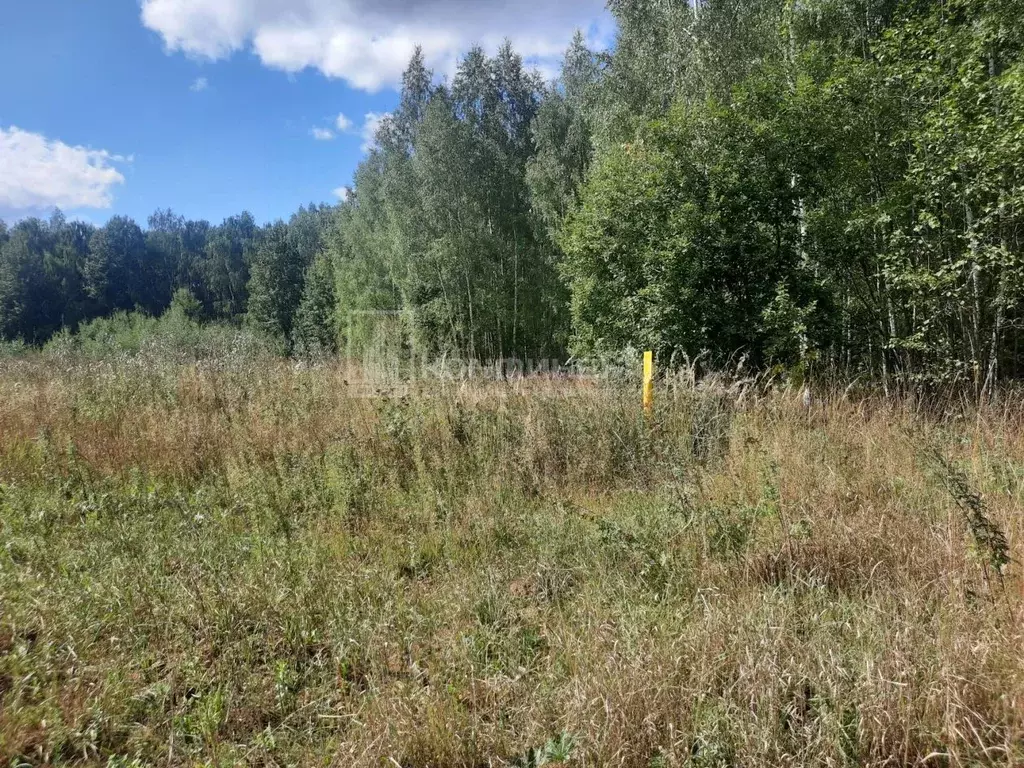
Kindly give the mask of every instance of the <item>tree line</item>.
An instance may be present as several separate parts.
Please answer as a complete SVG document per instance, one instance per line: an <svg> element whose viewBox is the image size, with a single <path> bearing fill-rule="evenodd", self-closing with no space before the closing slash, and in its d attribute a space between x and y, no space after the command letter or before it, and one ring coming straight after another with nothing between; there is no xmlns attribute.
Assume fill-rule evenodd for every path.
<svg viewBox="0 0 1024 768"><path fill-rule="evenodd" d="M596 359L632 348L653 348L662 359L702 357L712 364L813 366L890 383L960 382L980 390L1021 373L1024 206L1024 8L1010 0L610 0L618 34L610 50L591 50L577 34L554 83L546 83L506 44L493 56L471 49L449 82L434 76L417 50L403 78L398 106L381 125L374 147L357 169L350 199L336 207L302 209L289 222L260 227L244 215L214 227L158 212L145 231L118 217L97 231L76 222L28 220L0 233L0 333L38 343L56 330L120 308L159 313L177 297L203 320L245 321L293 352L330 351L352 339L352 313L387 311L402 316L409 346L420 353L479 357L572 355Z"/></svg>
<svg viewBox="0 0 1024 768"><path fill-rule="evenodd" d="M287 221L260 227L248 212L227 218L219 225L185 219L168 210L153 213L145 230L129 217L115 216L101 227L67 219L58 211L45 221L33 217L18 222L8 229L0 222L0 336L40 345L62 329L74 330L93 319L131 310L157 317L174 305L196 322L247 322L260 332L279 340L288 350L333 350L333 277L324 245L326 232L335 213L334 207L312 205L302 208Z"/></svg>

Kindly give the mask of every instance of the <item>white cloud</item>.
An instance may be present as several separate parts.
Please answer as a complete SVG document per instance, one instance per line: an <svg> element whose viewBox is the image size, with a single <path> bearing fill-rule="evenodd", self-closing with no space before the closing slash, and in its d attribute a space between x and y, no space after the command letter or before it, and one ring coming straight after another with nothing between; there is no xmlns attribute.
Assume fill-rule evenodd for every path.
<svg viewBox="0 0 1024 768"><path fill-rule="evenodd" d="M384 120L390 117L390 113L384 113L368 112L364 117L364 122L361 130L362 142L361 148L363 152L370 152L376 145L376 136L377 132Z"/></svg>
<svg viewBox="0 0 1024 768"><path fill-rule="evenodd" d="M353 122L347 116L340 112L335 119L335 126L339 132L347 132L353 128Z"/></svg>
<svg viewBox="0 0 1024 768"><path fill-rule="evenodd" d="M351 189L347 186L341 186L333 190L333 194L337 196L342 203L348 201L351 195Z"/></svg>
<svg viewBox="0 0 1024 768"><path fill-rule="evenodd" d="M12 126L9 130L0 126L0 213L40 213L56 207L71 209L80 208L109 208L112 203L113 188L126 180L114 164L131 162L132 158L79 146L71 146Z"/></svg>
<svg viewBox="0 0 1024 768"><path fill-rule="evenodd" d="M206 90L209 86L209 82L207 78L203 76L196 78L190 86L190 90L194 92L201 92Z"/></svg>
<svg viewBox="0 0 1024 768"><path fill-rule="evenodd" d="M211 59L225 58L237 50L252 49L265 65L293 73L310 67L369 92L397 84L415 45L422 44L428 64L441 74L450 73L458 56L476 42L493 51L506 36L527 60L548 68L560 56L576 28L608 23L602 0L372 0L141 0L143 24L161 35L168 50Z"/></svg>
<svg viewBox="0 0 1024 768"><path fill-rule="evenodd" d="M319 141L329 141L335 138L334 132L329 129L317 127L311 128L311 134L313 138Z"/></svg>

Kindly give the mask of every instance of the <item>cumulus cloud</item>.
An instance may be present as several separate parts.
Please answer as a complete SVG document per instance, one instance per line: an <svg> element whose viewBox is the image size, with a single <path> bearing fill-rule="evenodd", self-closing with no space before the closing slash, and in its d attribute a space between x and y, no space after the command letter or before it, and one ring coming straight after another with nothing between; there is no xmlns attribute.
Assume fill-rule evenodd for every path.
<svg viewBox="0 0 1024 768"><path fill-rule="evenodd" d="M347 186L341 186L333 190L333 194L337 196L341 202L347 202L351 195L351 189Z"/></svg>
<svg viewBox="0 0 1024 768"><path fill-rule="evenodd" d="M335 126L339 132L347 132L353 128L353 122L347 116L340 112L335 119Z"/></svg>
<svg viewBox="0 0 1024 768"><path fill-rule="evenodd" d="M116 164L130 162L132 158L79 146L74 146L11 126L8 130L0 126L0 214L11 215L38 213L54 208L107 208L111 206L114 186L124 183L125 179Z"/></svg>
<svg viewBox="0 0 1024 768"><path fill-rule="evenodd" d="M237 50L252 49L266 66L294 73L311 67L330 77L343 79L354 87L372 92L398 83L415 45L422 45L428 64L441 73L450 73L458 56L476 42L493 51L506 36L527 60L547 68L560 56L575 29L606 19L603 0L379 0L141 0L142 23L161 35L168 50L211 59L225 58Z"/></svg>
<svg viewBox="0 0 1024 768"><path fill-rule="evenodd" d="M190 86L190 90L194 92L201 92L206 90L209 86L209 80L205 77L197 77Z"/></svg>
<svg viewBox="0 0 1024 768"><path fill-rule="evenodd" d="M311 128L311 134L313 138L319 141L329 141L335 138L334 132L329 129L318 127Z"/></svg>

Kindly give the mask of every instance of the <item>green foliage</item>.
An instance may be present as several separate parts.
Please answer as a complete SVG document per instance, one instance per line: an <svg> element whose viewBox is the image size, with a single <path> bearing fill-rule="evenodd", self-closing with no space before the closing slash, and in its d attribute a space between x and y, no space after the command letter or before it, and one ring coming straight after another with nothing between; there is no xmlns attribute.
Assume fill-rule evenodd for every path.
<svg viewBox="0 0 1024 768"><path fill-rule="evenodd" d="M275 348L246 331L224 324L200 324L190 315L198 309L198 303L179 290L169 311L157 318L138 313L120 312L108 317L101 317L84 324L75 332L63 330L47 341L42 350L43 356L48 359L69 361L82 358L95 360L114 359L127 356L160 360L167 359L180 361L228 359L240 356L257 358L272 355Z"/></svg>
<svg viewBox="0 0 1024 768"><path fill-rule="evenodd" d="M905 106L905 123L893 138L907 147L898 200L901 207L891 216L887 247L881 255L881 268L891 285L894 318L891 341L904 368L930 376L971 382L978 389L991 385L1003 364L1016 374L1016 359L1007 358L1001 346L1014 332L1024 275L1020 236L1024 199L1020 194L1024 151L1024 85L1019 10L1010 4L980 0L959 0L945 5L914 8L888 32L878 49L889 86Z"/></svg>
<svg viewBox="0 0 1024 768"><path fill-rule="evenodd" d="M796 196L787 164L788 148L783 140L764 131L758 103L741 112L711 102L691 109L680 104L664 118L651 122L632 142L603 153L581 193L581 203L566 222L562 245L566 254L564 269L572 292L576 353L583 355L601 354L630 345L654 349L667 360L676 350L695 356L708 349L717 363L743 353L759 363L767 358L768 332L763 321L780 289L795 294L807 293L800 264L800 236Z"/></svg>
<svg viewBox="0 0 1024 768"><path fill-rule="evenodd" d="M257 332L270 339L275 339L284 344L290 342L294 319L302 294L303 266L298 255L289 241L289 228L279 221L262 232L255 245L250 259L251 279L248 287L249 295L247 321Z"/></svg>
<svg viewBox="0 0 1024 768"><path fill-rule="evenodd" d="M623 106L630 119L604 124L596 162L561 233L572 300L575 347L582 354L597 354L632 344L695 355L707 349L720 360L740 351L754 362L820 362L903 384L958 383L989 390L1000 374L1017 374L1017 312L1022 288L1019 177L1024 146L1019 7L985 0L909 5L898 15L892 2L733 3L727 0L697 4L691 14L674 5L637 1L612 4L620 23L618 44L601 83L602 99ZM652 41L659 27L671 33Z"/></svg>
<svg viewBox="0 0 1024 768"><path fill-rule="evenodd" d="M512 764L517 768L538 768L542 766L567 763L571 759L576 743L572 736L564 732L540 746L530 749L521 757Z"/></svg>
<svg viewBox="0 0 1024 768"><path fill-rule="evenodd" d="M571 351L591 360L620 359L628 349L654 347L665 360L702 357L719 364L740 359L763 369L837 372L894 387L953 386L991 394L999 379L1019 376L1024 277L1024 18L1020 4L1006 0L951 0L942 4L888 0L614 0L615 45L595 52L578 33L567 50L557 82L545 84L506 43L492 56L475 47L460 61L450 82L438 83L417 49L404 73L398 106L381 123L374 146L356 170L351 195L340 207L303 206L287 221L260 228L247 212L214 225L157 210L144 230L123 216L98 229L59 216L0 228L0 338L40 345L60 330L124 310L159 316L182 289L195 299L184 314L199 322L248 320L250 327L284 351L315 357L343 349L364 358L387 346L397 357L548 358Z"/></svg>
<svg viewBox="0 0 1024 768"><path fill-rule="evenodd" d="M142 231L133 220L120 216L114 216L108 223L93 234L83 268L83 275L87 294L106 311L131 310L136 304L143 305L149 297L144 294L145 239Z"/></svg>
<svg viewBox="0 0 1024 768"><path fill-rule="evenodd" d="M205 245L205 253L202 265L203 278L208 288L210 310L212 315L219 318L238 318L246 311L248 296L249 264L249 253L258 233L255 221L249 213L227 218L221 226L210 232Z"/></svg>
<svg viewBox="0 0 1024 768"><path fill-rule="evenodd" d="M39 220L30 220L16 226L0 247L0 337L10 339L26 337L32 341L52 330L51 324L44 313L46 296L50 289L44 267L42 250L46 246L39 242L49 235Z"/></svg>
<svg viewBox="0 0 1024 768"><path fill-rule="evenodd" d="M352 311L401 310L412 319L411 340L417 351L428 354L451 353L472 357L556 354L564 339L564 293L554 268L555 252L531 207L525 168L534 151L530 127L541 101L541 82L524 70L521 60L506 44L492 60L479 49L473 49L461 63L450 88L434 86L420 56L414 57L406 74L399 107L378 133L378 147L357 171L354 199L343 209L343 223L332 249L339 268L339 322L344 329Z"/></svg>
<svg viewBox="0 0 1024 768"><path fill-rule="evenodd" d="M335 288L335 270L329 254L324 250L315 257L305 276L302 296L296 312L293 331L293 348L300 355L316 357L332 354L337 351L337 332L335 326L336 293Z"/></svg>
<svg viewBox="0 0 1024 768"><path fill-rule="evenodd" d="M186 288L181 288L174 292L168 312L181 315L191 321L198 321L202 315L202 306L192 293Z"/></svg>
<svg viewBox="0 0 1024 768"><path fill-rule="evenodd" d="M595 55L587 47L581 32L577 33L565 56L560 79L546 94L538 109L532 125L532 136L537 151L527 162L526 179L529 186L533 206L546 226L555 233L576 199L577 190L583 182L593 156L593 121L601 74Z"/></svg>
<svg viewBox="0 0 1024 768"><path fill-rule="evenodd" d="M0 242L0 339L20 339L32 345L41 345L63 328L73 333L81 323L120 312L140 311L153 317L169 309L176 294L190 295L185 313L195 321L222 319L238 320L245 304L248 269L243 256L256 231L251 216L232 217L216 228L203 221L188 221L168 210L151 215L145 232L131 219L115 216L100 230L79 221L68 221L58 211L46 222L31 218L17 223L9 232L4 226ZM327 213L320 208L314 217L312 208L295 216L295 232L290 235L299 249L320 247L320 234L309 229L326 228Z"/></svg>

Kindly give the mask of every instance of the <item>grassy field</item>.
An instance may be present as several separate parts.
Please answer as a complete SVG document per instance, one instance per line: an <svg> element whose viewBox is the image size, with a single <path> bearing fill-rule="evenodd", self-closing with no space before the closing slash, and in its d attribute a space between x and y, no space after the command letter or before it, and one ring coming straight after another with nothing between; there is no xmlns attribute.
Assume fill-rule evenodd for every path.
<svg viewBox="0 0 1024 768"><path fill-rule="evenodd" d="M653 425L639 414L637 386L586 381L426 382L402 392L370 392L338 368L301 368L274 362L176 366L131 361L70 364L18 358L0 363L0 758L8 765L527 766L952 766L1024 764L1024 613L1019 562L1024 548L1024 413L1020 399L1006 394L998 406L923 411L911 401L820 397L807 414L793 391L740 392L713 384L661 386Z"/></svg>

